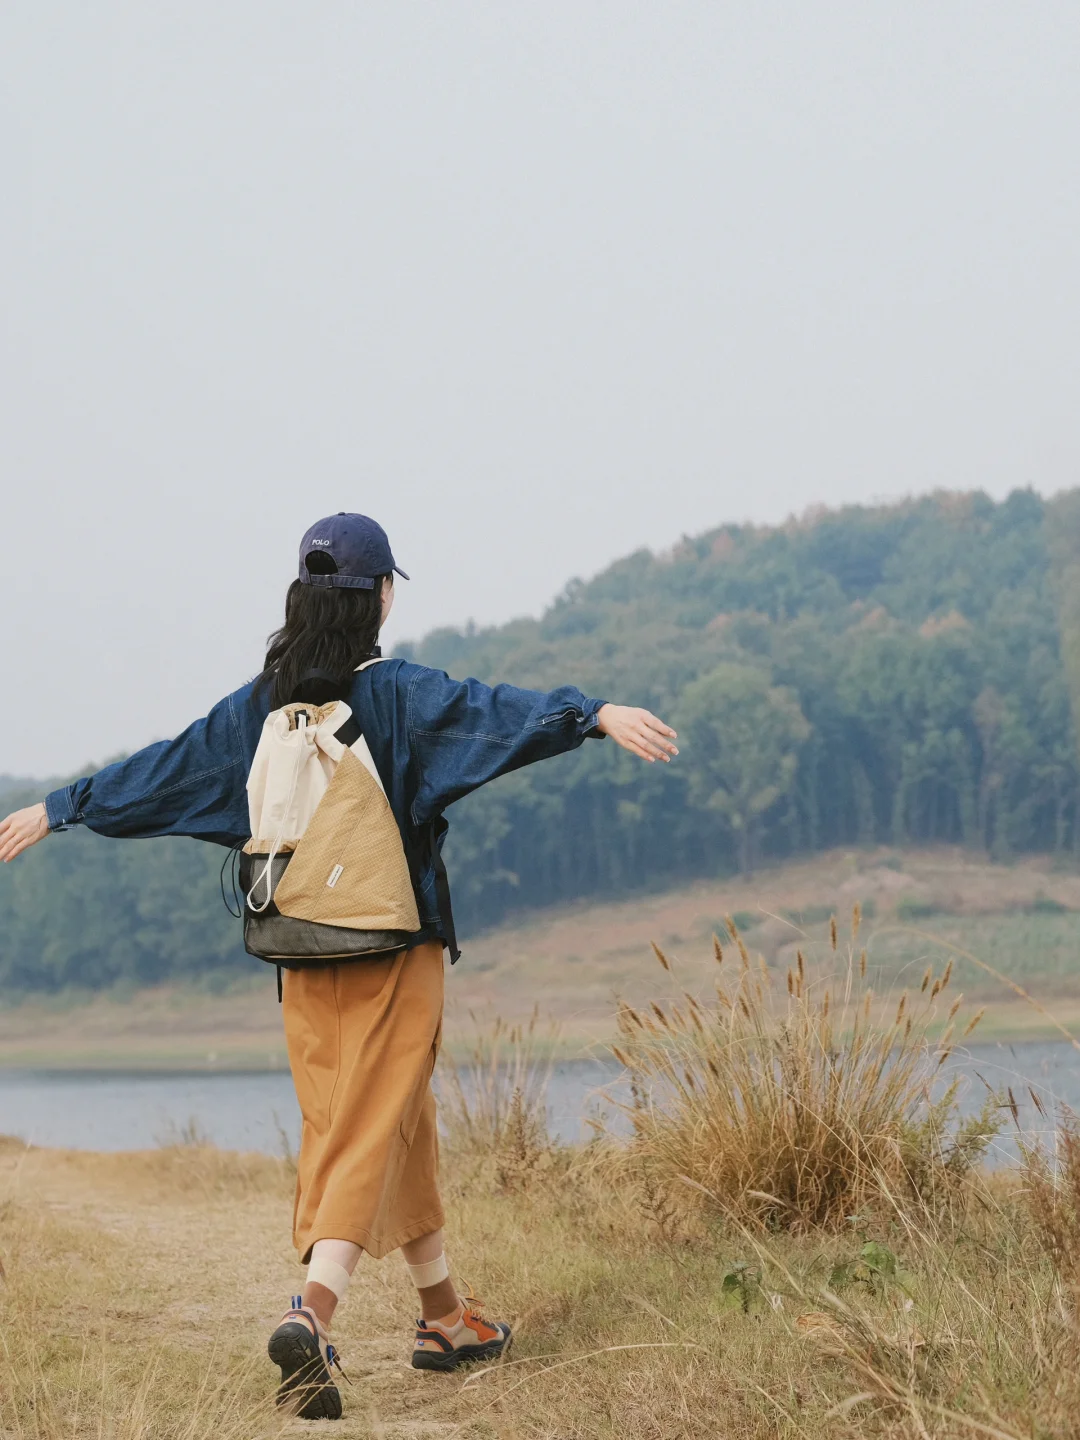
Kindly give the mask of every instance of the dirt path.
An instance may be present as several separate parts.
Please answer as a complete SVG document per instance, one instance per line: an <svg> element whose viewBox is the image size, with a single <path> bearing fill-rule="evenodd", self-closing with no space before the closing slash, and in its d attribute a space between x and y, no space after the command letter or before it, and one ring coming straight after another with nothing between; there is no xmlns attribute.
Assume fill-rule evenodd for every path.
<svg viewBox="0 0 1080 1440"><path fill-rule="evenodd" d="M260 1156L233 1156L210 1150L180 1149L117 1155L28 1149L13 1141L0 1141L0 1211L35 1217L47 1252L64 1245L71 1279L59 1298L54 1285L37 1306L45 1323L66 1335L100 1317L108 1326L111 1346L136 1346L148 1355L159 1345L167 1346L172 1365L187 1359L194 1382L223 1350L250 1372L246 1379L254 1397L271 1392L278 1374L265 1357L265 1340L303 1277L290 1243L291 1182L283 1163ZM455 1434L460 1425L430 1414L460 1389L461 1381L419 1374L409 1366L413 1297L398 1257L361 1264L334 1333L353 1387L344 1386L345 1422L331 1426L294 1422L284 1432L311 1435L330 1428L337 1437ZM12 1282L18 1278L18 1245L6 1262Z"/></svg>

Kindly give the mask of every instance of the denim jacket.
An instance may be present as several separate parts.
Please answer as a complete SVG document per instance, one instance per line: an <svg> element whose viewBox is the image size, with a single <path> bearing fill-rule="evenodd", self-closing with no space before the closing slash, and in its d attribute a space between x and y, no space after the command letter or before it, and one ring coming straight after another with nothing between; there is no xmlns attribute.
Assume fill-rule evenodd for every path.
<svg viewBox="0 0 1080 1440"><path fill-rule="evenodd" d="M440 907L436 881L437 859L445 828L443 809L487 782L530 763L574 749L587 737L600 735L595 718L604 701L590 698L568 685L545 694L502 684L491 688L475 680L454 681L444 673L399 659L390 659L355 674L347 700L367 742L399 828L413 879L422 928L413 943L441 937L453 948L453 928L445 893ZM44 800L51 831L81 824L105 836L135 838L181 834L229 846L243 845L249 835L246 781L270 703L269 690L250 682L225 698L175 739L155 743L89 777L51 792Z"/></svg>

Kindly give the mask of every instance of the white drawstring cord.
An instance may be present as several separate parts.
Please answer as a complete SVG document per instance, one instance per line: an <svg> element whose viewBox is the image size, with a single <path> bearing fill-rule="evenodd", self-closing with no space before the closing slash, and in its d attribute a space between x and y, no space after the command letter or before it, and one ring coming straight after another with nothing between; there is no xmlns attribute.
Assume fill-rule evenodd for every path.
<svg viewBox="0 0 1080 1440"><path fill-rule="evenodd" d="M306 714L301 711L296 716L296 729L299 736L299 741L291 785L287 801L264 870L252 885L247 897L247 905L254 914L261 914L267 909L272 899L272 884L271 867L279 846L284 838L284 832L293 803L298 782L299 772L304 754L304 746L307 723ZM266 897L261 905L254 904L253 897L259 885L265 881Z"/></svg>

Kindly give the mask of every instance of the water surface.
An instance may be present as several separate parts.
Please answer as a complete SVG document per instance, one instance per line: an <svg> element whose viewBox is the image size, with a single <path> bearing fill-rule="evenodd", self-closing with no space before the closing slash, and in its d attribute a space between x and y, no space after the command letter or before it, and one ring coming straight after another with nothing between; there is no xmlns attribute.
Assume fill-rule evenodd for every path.
<svg viewBox="0 0 1080 1440"><path fill-rule="evenodd" d="M235 1073L143 1072L0 1070L0 1134L13 1135L37 1146L110 1151L141 1149L202 1136L223 1148L282 1154L287 1146L295 1151L299 1138L300 1116L288 1071ZM585 1116L602 1107L596 1091L620 1077L620 1068L613 1062L585 1060L562 1062L554 1067L548 1089L549 1124L558 1137L568 1143L586 1137Z"/></svg>
<svg viewBox="0 0 1080 1440"><path fill-rule="evenodd" d="M224 1148L279 1153L299 1143L299 1113L288 1072L198 1073L81 1072L0 1070L0 1134L15 1135L34 1145L106 1151L141 1149L201 1136ZM1032 1103L1026 1087L1034 1086L1049 1111L1063 1103L1080 1112L1080 1053L1066 1042L999 1043L974 1046L950 1068L962 1075L962 1108L976 1110L986 1094L983 1080L995 1088L1012 1087L1025 1130L1046 1133L1051 1128ZM611 1060L562 1061L553 1068L548 1093L549 1123L554 1134L569 1143L592 1134L585 1121L599 1112L615 1113L601 1092L619 1097L621 1069ZM1007 1135L996 1147L1000 1159L1015 1153Z"/></svg>

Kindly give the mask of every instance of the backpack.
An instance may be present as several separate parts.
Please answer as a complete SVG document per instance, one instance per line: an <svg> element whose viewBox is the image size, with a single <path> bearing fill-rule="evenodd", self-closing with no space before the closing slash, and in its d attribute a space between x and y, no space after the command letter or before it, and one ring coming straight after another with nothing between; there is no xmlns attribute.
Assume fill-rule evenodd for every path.
<svg viewBox="0 0 1080 1440"><path fill-rule="evenodd" d="M325 704L291 703L269 713L264 723L247 782L251 837L240 854L239 881L243 895L244 941L247 952L277 965L286 969L319 966L400 952L421 927L408 862L394 816L366 742L349 706L340 699Z"/></svg>

